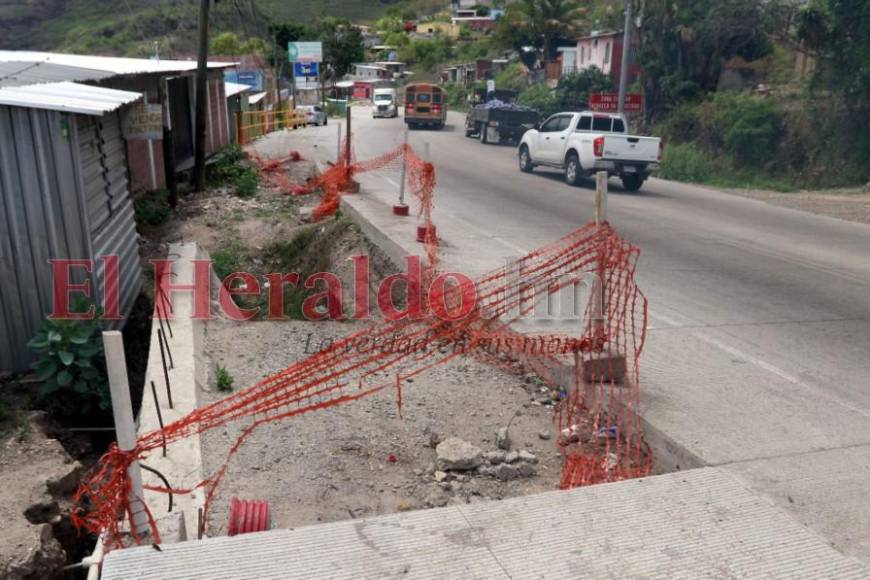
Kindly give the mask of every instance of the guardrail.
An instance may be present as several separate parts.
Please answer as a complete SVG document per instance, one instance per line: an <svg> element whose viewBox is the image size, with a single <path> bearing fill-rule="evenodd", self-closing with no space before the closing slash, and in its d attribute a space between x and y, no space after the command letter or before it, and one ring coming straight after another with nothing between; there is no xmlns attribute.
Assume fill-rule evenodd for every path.
<svg viewBox="0 0 870 580"><path fill-rule="evenodd" d="M237 136L239 145L244 145L257 138L272 132L286 128L293 129L306 125L305 111L288 106L281 109L269 111L250 111L235 113L235 123Z"/></svg>

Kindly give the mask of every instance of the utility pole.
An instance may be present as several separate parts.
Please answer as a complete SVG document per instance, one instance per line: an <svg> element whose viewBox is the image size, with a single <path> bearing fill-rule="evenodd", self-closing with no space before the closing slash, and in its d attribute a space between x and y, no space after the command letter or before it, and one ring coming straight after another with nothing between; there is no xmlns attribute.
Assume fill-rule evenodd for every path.
<svg viewBox="0 0 870 580"><path fill-rule="evenodd" d="M207 93L208 89L207 78L208 38L210 0L200 0L199 29L198 61L195 96L195 161L194 174L196 191L201 191L205 189L205 139L206 135Z"/></svg>
<svg viewBox="0 0 870 580"><path fill-rule="evenodd" d="M627 87L627 81L629 58L629 52L631 47L632 29L632 0L627 0L626 6L624 32L621 62L618 99L618 113L624 113L624 109Z"/></svg>

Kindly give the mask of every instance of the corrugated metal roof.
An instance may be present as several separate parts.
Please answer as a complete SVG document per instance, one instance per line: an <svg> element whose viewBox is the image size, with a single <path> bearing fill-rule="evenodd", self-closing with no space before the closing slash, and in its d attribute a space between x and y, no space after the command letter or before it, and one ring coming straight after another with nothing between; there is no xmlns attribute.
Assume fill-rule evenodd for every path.
<svg viewBox="0 0 870 580"><path fill-rule="evenodd" d="M48 82L87 80L97 80L113 76L111 72L68 66L45 62L19 61L0 62L0 87L13 86L20 86Z"/></svg>
<svg viewBox="0 0 870 580"><path fill-rule="evenodd" d="M250 96L248 102L251 104L256 104L260 102L266 95L268 93L264 92L259 92L261 93L257 93Z"/></svg>
<svg viewBox="0 0 870 580"><path fill-rule="evenodd" d="M243 92L251 90L251 87L248 85L230 82L225 81L225 89L226 97L228 98Z"/></svg>
<svg viewBox="0 0 870 580"><path fill-rule="evenodd" d="M99 116L142 98L140 93L96 87L70 82L57 82L15 87L0 88L0 105L24 107Z"/></svg>
<svg viewBox="0 0 870 580"><path fill-rule="evenodd" d="M112 57L56 53L28 51L0 51L0 63L8 62L29 63L45 63L63 66L72 67L79 70L69 71L72 76L63 80L94 80L108 76L121 75L194 71L197 67L197 62L193 60L166 60ZM208 68L226 68L235 66L235 63L228 63L208 62ZM93 74L100 76L87 76Z"/></svg>

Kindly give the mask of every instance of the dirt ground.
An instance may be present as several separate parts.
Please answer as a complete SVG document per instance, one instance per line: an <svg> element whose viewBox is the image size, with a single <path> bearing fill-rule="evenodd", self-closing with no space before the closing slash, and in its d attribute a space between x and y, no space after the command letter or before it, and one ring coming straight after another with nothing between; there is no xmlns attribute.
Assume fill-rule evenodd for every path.
<svg viewBox="0 0 870 580"><path fill-rule="evenodd" d="M0 504L0 577L11 580L61 577L61 568L68 563L69 551L75 552L82 539L72 529L68 516L71 494L75 491L84 468L68 455L59 441L46 435L41 426L45 422L44 414L32 412L21 418L15 428L0 437L0 489L2 493ZM83 554L73 553L80 558Z"/></svg>
<svg viewBox="0 0 870 580"><path fill-rule="evenodd" d="M865 190L851 189L816 191L804 191L792 193L783 193L759 190L731 189L723 189L728 193L762 201L775 205L860 223L870 224L870 191Z"/></svg>
<svg viewBox="0 0 870 580"><path fill-rule="evenodd" d="M210 187L205 192L181 195L178 207L169 221L159 227L141 228L140 254L147 272L151 272L148 260L165 258L170 243L194 241L209 252L215 252L236 243L252 248L261 247L269 242L290 237L294 229L303 224L299 217L300 208L315 204L314 196L291 197L262 186L254 197L244 199L231 195L229 187ZM303 160L286 166L290 178L302 183L317 170L313 162Z"/></svg>
<svg viewBox="0 0 870 580"><path fill-rule="evenodd" d="M298 417L257 430L235 455L213 501L208 519L208 535L226 534L231 497L269 500L275 527L287 527L486 499L495 499L556 489L563 461L553 441L551 392L532 379L491 368L469 358L459 359L406 382L403 389L403 419L398 418L395 391L386 391L367 399ZM163 258L170 242L194 240L212 254L229 250L240 258L240 266L255 274L271 272L274 243L305 239L305 246L292 260L293 269L304 276L319 268L337 274L347 293L352 276L351 256L367 254L371 257L373 291L382 278L399 271L344 218L308 225L299 216L319 201L318 195L293 197L262 187L255 197L240 200L223 187L184 197L172 221L147 233L142 254L147 258ZM320 349L325 341L349 335L359 323L303 321L235 323L221 319L208 322L205 352L210 359L212 382L203 399L210 402L226 395L215 388L216 366L224 366L234 380L234 389L245 388ZM435 444L446 437L457 437L487 452L494 452L479 471L446 472L437 470ZM220 468L247 422L203 434L202 443L204 473L208 476ZM493 472L504 450L497 450L496 430L510 425L511 450L527 452L499 477ZM311 162L303 161L286 165L294 182L303 182L317 170Z"/></svg>
<svg viewBox="0 0 870 580"><path fill-rule="evenodd" d="M389 389L367 399L292 418L284 422L264 426L247 441L231 462L210 510L208 534L223 535L226 531L230 498L269 500L275 527L283 528L430 507L523 495L556 489L563 461L553 441L540 438L554 435L548 396L535 382L466 358L454 361L408 381L403 390L403 419L398 418L395 391ZM227 367L238 386L247 386L288 366L329 339L339 339L354 329L354 323L313 323L296 321L237 324L225 322L208 323L206 348L214 363ZM535 475L506 481L472 471L444 474L436 471L433 441L456 436L488 452L497 450L496 431L510 424L511 450L526 450L536 456ZM205 434L202 441L204 470L207 474L219 469L246 423ZM203 397L210 401L223 395L214 390ZM398 461L389 462L391 453Z"/></svg>

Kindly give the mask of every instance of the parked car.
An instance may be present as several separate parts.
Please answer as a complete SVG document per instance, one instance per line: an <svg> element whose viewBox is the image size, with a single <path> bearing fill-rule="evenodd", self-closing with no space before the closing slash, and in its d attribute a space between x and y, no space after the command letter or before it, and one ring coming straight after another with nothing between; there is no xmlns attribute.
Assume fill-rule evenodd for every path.
<svg viewBox="0 0 870 580"><path fill-rule="evenodd" d="M617 175L621 177L625 190L638 191L651 172L659 169L664 145L659 138L627 135L627 123L623 115L585 111L580 113L558 113L548 118L539 128L527 131L521 140L518 152L520 171L529 172L539 165L559 168L564 170L566 182L576 186L584 175L590 176L599 171L607 171L609 175Z"/></svg>
<svg viewBox="0 0 870 580"><path fill-rule="evenodd" d="M397 93L396 88L375 88L373 95L373 118L384 117L392 118L398 116Z"/></svg>
<svg viewBox="0 0 870 580"><path fill-rule="evenodd" d="M328 121L327 113L323 107L319 105L307 105L297 107L304 111L307 125L312 125L323 126L327 125Z"/></svg>

